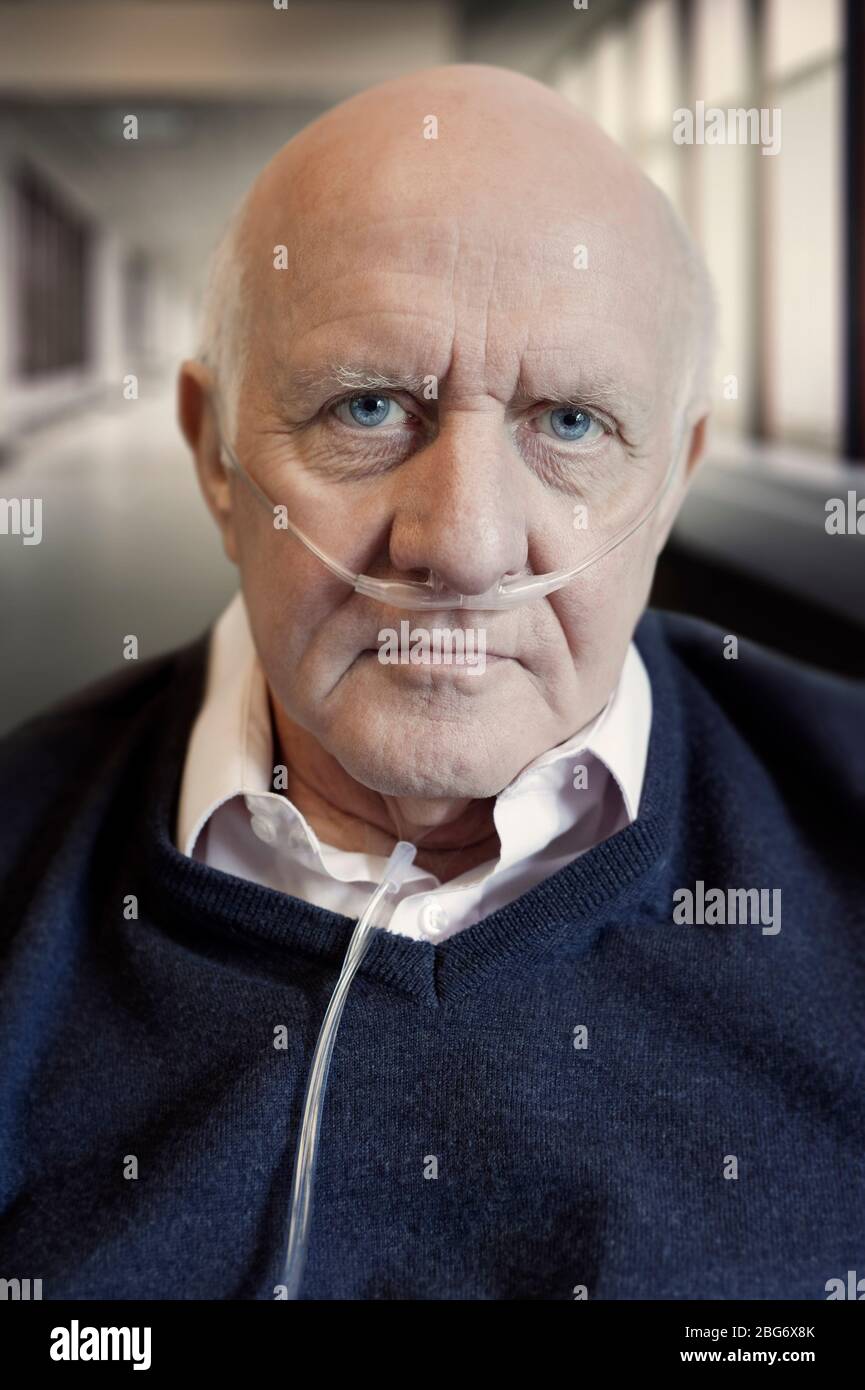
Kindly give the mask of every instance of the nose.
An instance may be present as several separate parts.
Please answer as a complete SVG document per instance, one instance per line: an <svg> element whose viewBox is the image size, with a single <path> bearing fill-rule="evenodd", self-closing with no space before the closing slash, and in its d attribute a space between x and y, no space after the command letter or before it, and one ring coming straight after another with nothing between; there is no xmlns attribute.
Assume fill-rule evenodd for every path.
<svg viewBox="0 0 865 1390"><path fill-rule="evenodd" d="M526 470L506 436L501 413L464 411L443 415L438 436L402 468L389 539L389 561L401 575L414 570L432 570L446 586L466 595L485 593L507 575L524 572L528 554L526 495Z"/></svg>

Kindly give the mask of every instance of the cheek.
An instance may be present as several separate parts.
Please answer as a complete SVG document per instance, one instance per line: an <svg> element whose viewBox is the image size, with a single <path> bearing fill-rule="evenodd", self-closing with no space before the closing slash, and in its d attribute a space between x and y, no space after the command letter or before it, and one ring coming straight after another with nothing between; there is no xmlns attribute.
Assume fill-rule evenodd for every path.
<svg viewBox="0 0 865 1390"><path fill-rule="evenodd" d="M240 547L240 573L245 602L256 647L271 685L286 710L293 713L314 697L312 670L321 661L310 662L307 655L316 645L317 636L349 592L346 586L331 576L290 534L278 531L269 535L260 526L254 533L244 534Z"/></svg>
<svg viewBox="0 0 865 1390"><path fill-rule="evenodd" d="M646 528L616 550L591 566L551 599L572 657L582 698L603 700L616 681L635 627L643 611L653 577L655 560L654 541L651 531Z"/></svg>

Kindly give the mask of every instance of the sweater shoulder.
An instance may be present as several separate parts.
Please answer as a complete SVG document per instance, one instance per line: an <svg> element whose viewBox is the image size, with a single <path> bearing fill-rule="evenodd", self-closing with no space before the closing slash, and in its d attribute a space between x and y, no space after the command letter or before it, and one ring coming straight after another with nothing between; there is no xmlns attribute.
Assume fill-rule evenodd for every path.
<svg viewBox="0 0 865 1390"><path fill-rule="evenodd" d="M0 739L0 800L9 812L13 808L51 798L68 782L92 781L116 753L118 745L132 743L176 707L182 690L200 681L206 654L206 636L162 655L115 670L25 721Z"/></svg>
<svg viewBox="0 0 865 1390"><path fill-rule="evenodd" d="M704 711L711 710L719 739L726 731L737 733L766 767L782 760L786 769L797 763L801 775L812 769L815 789L830 787L833 782L865 799L865 682L814 668L700 619L651 609L638 632L638 644L651 656L671 663L686 705L702 704Z"/></svg>

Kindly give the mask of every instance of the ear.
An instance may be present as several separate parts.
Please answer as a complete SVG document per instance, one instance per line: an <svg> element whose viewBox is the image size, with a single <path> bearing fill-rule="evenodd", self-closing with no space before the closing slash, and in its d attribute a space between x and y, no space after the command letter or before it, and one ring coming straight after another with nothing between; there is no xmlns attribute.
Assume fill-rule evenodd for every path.
<svg viewBox="0 0 865 1390"><path fill-rule="evenodd" d="M238 560L232 487L228 472L222 463L219 434L212 402L213 377L204 363L189 359L181 364L177 386L177 415L182 432L194 456L199 485L208 507L220 530L226 555L236 565Z"/></svg>
<svg viewBox="0 0 865 1390"><path fill-rule="evenodd" d="M695 423L691 431L685 473L686 478L689 483L705 453L707 439L708 413L706 413Z"/></svg>
<svg viewBox="0 0 865 1390"><path fill-rule="evenodd" d="M690 432L687 437L684 475L678 487L672 490L659 519L660 523L655 534L655 555L659 555L666 544L685 494L704 454L707 440L708 412L701 416L690 428Z"/></svg>

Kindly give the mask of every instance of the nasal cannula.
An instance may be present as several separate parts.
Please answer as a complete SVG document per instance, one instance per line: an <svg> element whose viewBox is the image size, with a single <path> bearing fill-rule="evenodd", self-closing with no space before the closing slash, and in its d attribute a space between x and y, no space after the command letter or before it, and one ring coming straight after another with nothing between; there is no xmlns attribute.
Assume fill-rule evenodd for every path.
<svg viewBox="0 0 865 1390"><path fill-rule="evenodd" d="M314 1175L323 1102L333 1047L346 998L354 976L368 948L376 923L376 912L385 897L397 891L417 852L414 844L399 840L387 861L381 880L369 900L352 933L340 973L321 1026L307 1083L293 1178L288 1237L282 1278L287 1300L297 1299L305 1264L311 1218Z"/></svg>

